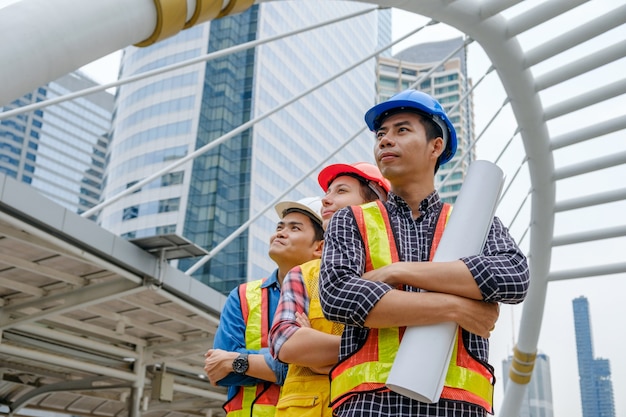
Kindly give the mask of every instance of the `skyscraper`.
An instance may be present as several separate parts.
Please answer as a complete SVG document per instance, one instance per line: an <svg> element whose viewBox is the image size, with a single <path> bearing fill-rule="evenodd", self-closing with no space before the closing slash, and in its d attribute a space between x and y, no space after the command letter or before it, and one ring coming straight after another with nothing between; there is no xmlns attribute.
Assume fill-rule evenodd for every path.
<svg viewBox="0 0 626 417"><path fill-rule="evenodd" d="M583 417L615 417L615 411L609 359L594 358L591 323L587 297L582 296L573 300L573 305L577 352L579 379Z"/></svg>
<svg viewBox="0 0 626 417"><path fill-rule="evenodd" d="M374 102L375 62L371 58L346 75L336 79L280 110L279 106L316 86L373 53L380 40L390 38L390 19L379 19L380 14L389 14L390 10L373 10L370 6L349 1L328 3L326 7L315 1L265 3L253 6L243 13L191 28L168 40L144 49L126 48L122 59L121 76L125 77L251 41L266 38L362 10L373 11L331 25L170 72L121 87L117 96L113 141L107 175L106 198L111 197L188 154L220 138L247 122L262 118L251 128L240 132L218 146L103 209L99 220L104 227L128 238L173 233L183 236L209 250L219 244L338 148L364 126L363 113ZM193 275L224 293L249 278L267 276L275 267L267 255L268 239L278 219L272 208L262 215ZM363 132L328 162L372 161L371 137ZM320 194L315 175L311 175L287 196L292 199ZM195 260L180 260L178 266L184 270L191 266ZM263 118L266 113L276 111L271 117Z"/></svg>
<svg viewBox="0 0 626 417"><path fill-rule="evenodd" d="M386 100L397 92L411 87L427 93L436 98L445 109L457 132L458 148L456 155L451 161L441 166L436 176L436 184L443 201L454 203L459 192L469 163L475 159L475 151L471 143L474 138L473 102L471 98L461 101L462 97L469 91L470 83L467 72L465 47L461 48L454 56L426 77L429 71L450 53L464 44L462 37L448 40L414 45L390 57L379 57L377 69L377 94L379 102ZM419 85L414 84L421 79ZM445 184L440 185L445 178Z"/></svg>
<svg viewBox="0 0 626 417"><path fill-rule="evenodd" d="M526 393L519 412L518 417L553 417L553 406L551 380L550 363L549 358L546 354L538 353L536 358L530 381L526 389ZM507 359L502 362L504 389L509 381L508 374L513 359L510 355Z"/></svg>
<svg viewBox="0 0 626 417"><path fill-rule="evenodd" d="M111 118L114 100L113 95L103 91L73 100L14 116L0 121L0 171L23 182L30 184L44 195L74 212L81 213L96 205L101 198L106 155L110 140ZM0 109L6 111L19 107L68 94L98 85L78 71L64 76L16 100L11 104Z"/></svg>

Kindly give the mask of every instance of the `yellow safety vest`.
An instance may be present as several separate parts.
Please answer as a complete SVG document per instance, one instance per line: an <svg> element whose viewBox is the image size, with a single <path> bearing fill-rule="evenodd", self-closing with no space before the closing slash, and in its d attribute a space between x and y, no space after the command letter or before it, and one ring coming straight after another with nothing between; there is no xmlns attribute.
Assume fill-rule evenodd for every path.
<svg viewBox="0 0 626 417"><path fill-rule="evenodd" d="M268 290L261 287L265 279L248 282L239 286L239 294L243 318L246 325L245 341L247 350L259 350L268 346L269 322L269 303ZM280 385L268 382L250 386L239 387L237 394L223 405L228 417L274 417L276 410L276 406L280 393Z"/></svg>
<svg viewBox="0 0 626 417"><path fill-rule="evenodd" d="M315 373L307 367L290 364L286 378L283 385L281 395L277 405L276 417L332 417L332 410L329 406L330 402L330 384L328 375L322 375ZM319 298L319 276L320 260L316 259L308 262L298 267L309 297L309 309L308 316L312 328L328 334L341 335L344 326L330 321L325 318L322 311Z"/></svg>
<svg viewBox="0 0 626 417"><path fill-rule="evenodd" d="M335 366L331 372L331 405L336 408L352 396L362 392L389 391L385 384L401 341L405 328L394 328L369 329L366 341L358 350ZM441 396L442 399L463 401L481 406L489 413L493 413L493 386L495 379L490 368L472 357L464 346L461 327L459 328ZM400 260L386 209L382 202L377 201L352 208L366 249L366 272ZM445 203L438 220L430 253L431 261L438 245L452 207Z"/></svg>

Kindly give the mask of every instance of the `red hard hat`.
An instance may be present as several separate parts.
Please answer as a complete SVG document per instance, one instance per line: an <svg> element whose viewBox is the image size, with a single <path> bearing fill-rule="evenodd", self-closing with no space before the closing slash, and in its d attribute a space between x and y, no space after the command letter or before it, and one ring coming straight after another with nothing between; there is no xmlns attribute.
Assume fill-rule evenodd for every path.
<svg viewBox="0 0 626 417"><path fill-rule="evenodd" d="M381 187L388 193L391 187L389 181L383 177L379 169L375 165L365 162L359 162L351 164L334 164L326 167L318 174L318 182L322 189L326 192L331 182L341 174L351 173L373 182L377 184Z"/></svg>

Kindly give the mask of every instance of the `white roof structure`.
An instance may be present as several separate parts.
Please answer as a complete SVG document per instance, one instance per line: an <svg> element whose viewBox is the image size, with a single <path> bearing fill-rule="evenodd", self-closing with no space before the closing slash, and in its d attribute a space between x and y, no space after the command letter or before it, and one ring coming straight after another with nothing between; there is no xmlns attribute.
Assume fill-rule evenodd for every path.
<svg viewBox="0 0 626 417"><path fill-rule="evenodd" d="M0 175L0 325L2 339L0 345L0 413L15 415L24 407L89 416L133 415L178 417L220 415L225 393L202 378L202 354L211 343L224 297L164 263L159 258L42 198L27 186ZM616 0L577 0L434 0L430 1L383 0L363 2L406 10L455 27L481 46L499 80L515 120L514 135L521 138L525 155L518 170L527 174L531 186L517 208L528 208L527 229L532 286L523 310L510 381L499 416L514 416L534 362L549 282L569 279L626 273L626 222L622 216L605 219L607 223L589 222L587 209L617 208L623 213L625 205L626 127L626 4ZM60 0L55 7L80 23L75 29L81 36L57 37L55 29L67 23L47 16L48 0L24 0L0 11L0 27L16 39L0 44L0 79L16 79L16 83L0 85L0 104L110 52L148 38L156 24L153 2L133 0L134 8L128 6L129 0L98 2L96 13L79 0ZM569 269L553 269L552 256L555 248L575 245L588 254L597 242L610 241L618 250L594 263ZM37 39L38 34L17 18L27 11L41 13L39 26L46 25L50 39ZM580 229L566 234L555 233L560 216L579 219ZM38 54L23 55L31 43L50 54L50 68L38 62ZM118 16L121 8L133 11L103 27L96 24L104 16ZM230 0L225 7L235 11L251 6L252 1ZM56 62L49 48L68 49L64 62ZM589 84L582 94L568 94L569 83ZM108 44L102 45L102 30L116 33ZM210 2L181 0L181 8L194 2L200 10ZM622 182L597 183L603 175L620 178ZM587 11L601 4L602 13L587 18ZM564 154L575 155L574 162L562 163ZM585 149L601 149L599 155L587 156ZM143 389L153 390L151 399L140 394ZM541 38L541 42L528 42L528 37ZM601 47L585 47L599 40ZM562 189L577 190L572 197ZM602 42L610 34L613 42Z"/></svg>
<svg viewBox="0 0 626 417"><path fill-rule="evenodd" d="M145 416L204 416L213 411L220 413L226 390L211 386L203 375L204 353L211 345L226 297L169 265L165 261L43 197L31 187L0 174L0 327L2 334L0 357L2 376L0 383L0 412L18 416L23 407L81 415L121 415L130 409L143 410ZM153 386L153 404L143 393L150 393Z"/></svg>

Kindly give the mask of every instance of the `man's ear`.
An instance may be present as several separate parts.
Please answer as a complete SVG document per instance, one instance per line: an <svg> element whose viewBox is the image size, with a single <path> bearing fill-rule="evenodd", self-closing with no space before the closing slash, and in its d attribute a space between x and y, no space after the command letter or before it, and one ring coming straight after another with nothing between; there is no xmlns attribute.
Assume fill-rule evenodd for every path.
<svg viewBox="0 0 626 417"><path fill-rule="evenodd" d="M321 258L323 250L324 240L314 241L315 248L314 246L314 256L318 258Z"/></svg>
<svg viewBox="0 0 626 417"><path fill-rule="evenodd" d="M445 145L444 141L442 137L435 137L437 138L431 140L434 159L437 160L445 150Z"/></svg>

